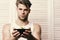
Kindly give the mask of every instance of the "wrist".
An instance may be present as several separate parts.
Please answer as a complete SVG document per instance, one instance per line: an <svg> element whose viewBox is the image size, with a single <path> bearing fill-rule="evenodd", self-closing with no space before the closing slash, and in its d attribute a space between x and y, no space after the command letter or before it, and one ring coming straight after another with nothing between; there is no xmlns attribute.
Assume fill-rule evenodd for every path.
<svg viewBox="0 0 60 40"><path fill-rule="evenodd" d="M28 40L38 40L31 34L28 38Z"/></svg>

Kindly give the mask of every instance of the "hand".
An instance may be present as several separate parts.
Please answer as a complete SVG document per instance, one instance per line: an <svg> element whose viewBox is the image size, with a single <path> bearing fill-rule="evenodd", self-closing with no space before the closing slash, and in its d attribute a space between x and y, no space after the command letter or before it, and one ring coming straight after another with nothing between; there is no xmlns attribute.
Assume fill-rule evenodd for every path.
<svg viewBox="0 0 60 40"><path fill-rule="evenodd" d="M31 30L25 30L25 33L24 31L22 35L21 33L21 36L28 39L29 40L38 40L31 34Z"/></svg>
<svg viewBox="0 0 60 40"><path fill-rule="evenodd" d="M12 35L12 39L15 40L19 38L20 37L20 33L16 30L13 30Z"/></svg>
<svg viewBox="0 0 60 40"><path fill-rule="evenodd" d="M31 30L24 30L26 31L22 33L24 34L21 34L22 37L26 38L30 37L31 33Z"/></svg>

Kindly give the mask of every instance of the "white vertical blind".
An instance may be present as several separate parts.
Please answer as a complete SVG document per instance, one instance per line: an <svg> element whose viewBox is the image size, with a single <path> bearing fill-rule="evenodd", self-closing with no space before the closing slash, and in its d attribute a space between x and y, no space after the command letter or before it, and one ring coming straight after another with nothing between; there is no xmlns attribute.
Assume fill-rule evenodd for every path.
<svg viewBox="0 0 60 40"><path fill-rule="evenodd" d="M7 0L0 0L0 40L2 40L2 25L9 22L9 1Z"/></svg>
<svg viewBox="0 0 60 40"><path fill-rule="evenodd" d="M55 18L54 21L55 19L54 28L54 40L60 40L60 0L54 0L54 8Z"/></svg>
<svg viewBox="0 0 60 40"><path fill-rule="evenodd" d="M31 12L29 18L29 20L35 22L33 23L37 23L41 25L42 31L42 40L48 40L48 0L31 0L32 2Z"/></svg>

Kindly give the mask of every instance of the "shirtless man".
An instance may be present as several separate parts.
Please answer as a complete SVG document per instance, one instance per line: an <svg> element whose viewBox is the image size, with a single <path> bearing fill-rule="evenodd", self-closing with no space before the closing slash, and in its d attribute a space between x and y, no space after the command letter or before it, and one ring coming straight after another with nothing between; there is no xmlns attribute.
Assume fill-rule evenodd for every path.
<svg viewBox="0 0 60 40"><path fill-rule="evenodd" d="M25 30L22 35L19 31L13 29L12 33L10 33L11 28L10 30L11 24L7 24L3 26L3 31L2 36L3 34L3 40L23 40L27 39L25 40L41 40L41 28L39 24L31 23L28 21L28 16L30 12L31 2L28 0L18 0L16 1L17 11L18 12L17 15L18 17L16 21L15 22L19 27L24 26L22 27L26 27L26 25L27 25L31 26L29 25L32 24L34 25L32 27L35 29L33 31L29 30ZM24 38L25 38L25 39L21 39L21 37ZM27 27L28 27L29 26L27 26ZM21 35L20 36L20 34L21 34ZM29 24L29 23L30 23L30 24Z"/></svg>

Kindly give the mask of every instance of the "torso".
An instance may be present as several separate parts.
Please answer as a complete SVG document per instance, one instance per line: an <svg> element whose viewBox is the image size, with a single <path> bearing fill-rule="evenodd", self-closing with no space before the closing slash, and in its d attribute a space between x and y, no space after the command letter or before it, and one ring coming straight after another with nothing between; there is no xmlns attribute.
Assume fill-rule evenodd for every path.
<svg viewBox="0 0 60 40"><path fill-rule="evenodd" d="M30 23L25 26L21 26L25 29L31 29L32 36L34 34L34 30L33 23L30 22ZM15 22L13 23L11 23L10 32L11 34L13 30L13 29L17 28L15 29L21 29L20 25L19 27ZM27 38L20 37L18 40L27 40Z"/></svg>

